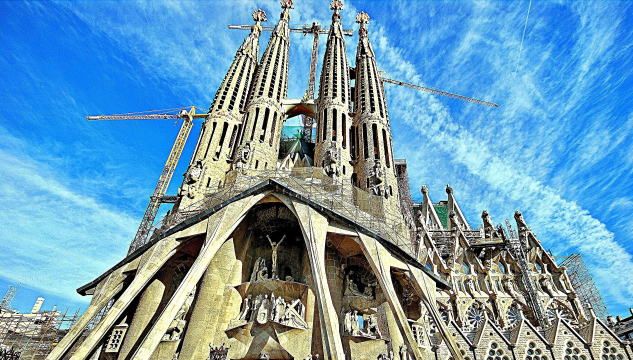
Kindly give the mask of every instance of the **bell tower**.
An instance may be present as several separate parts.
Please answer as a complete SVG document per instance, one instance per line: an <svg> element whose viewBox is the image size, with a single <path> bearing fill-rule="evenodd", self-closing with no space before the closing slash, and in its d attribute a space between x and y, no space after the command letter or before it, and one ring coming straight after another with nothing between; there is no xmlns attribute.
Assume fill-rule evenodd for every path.
<svg viewBox="0 0 633 360"><path fill-rule="evenodd" d="M233 167L236 168L256 170L275 170L279 149L279 143L285 115L280 102L286 98L288 85L289 29L290 9L294 8L292 0L283 0L281 4L283 9L279 22L273 30L268 44L258 68L247 108L238 151L236 152Z"/></svg>
<svg viewBox="0 0 633 360"><path fill-rule="evenodd" d="M356 57L356 71L354 113L352 136L354 153L353 158L354 169L352 180L355 185L376 195L382 196L386 199L385 206L390 212L399 213L399 198L393 153L392 137L383 84L377 68L374 51L369 40L367 27L370 17L366 12L360 12L356 18L356 22L360 24L358 45Z"/></svg>
<svg viewBox="0 0 633 360"><path fill-rule="evenodd" d="M352 171L350 164L350 130L352 126L352 120L348 114L351 109L350 79L346 48L341 20L340 11L344 7L341 0L334 0L329 4L333 11L332 22L328 36L320 80L318 103L316 144L315 149L315 166L323 167L330 177L351 179Z"/></svg>
<svg viewBox="0 0 633 360"><path fill-rule="evenodd" d="M179 206L185 206L201 199L205 192L214 191L224 182L226 172L230 170L233 149L236 144L236 138L242 126L242 112L245 107L252 78L256 68L259 52L259 38L262 31L261 21L267 21L265 12L260 9L252 13L255 23L251 28L251 32L237 51L234 59L222 83L217 92L209 110L209 114L203 124L198 141L182 186L179 191L181 198Z"/></svg>

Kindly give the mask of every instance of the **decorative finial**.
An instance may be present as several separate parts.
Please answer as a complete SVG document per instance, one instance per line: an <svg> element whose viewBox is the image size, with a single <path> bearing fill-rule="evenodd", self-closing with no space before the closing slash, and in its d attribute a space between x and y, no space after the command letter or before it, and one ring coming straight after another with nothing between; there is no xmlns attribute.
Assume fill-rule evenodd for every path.
<svg viewBox="0 0 633 360"><path fill-rule="evenodd" d="M258 9L252 13L253 20L256 22L266 22L267 20L266 13L262 9Z"/></svg>
<svg viewBox="0 0 633 360"><path fill-rule="evenodd" d="M424 194L428 194L428 189L426 185L424 183L421 188L421 192Z"/></svg>
<svg viewBox="0 0 633 360"><path fill-rule="evenodd" d="M294 9L294 4L293 0L281 0L281 7L284 9Z"/></svg>
<svg viewBox="0 0 633 360"><path fill-rule="evenodd" d="M369 23L370 16L366 13L366 12L362 11L356 15L356 23L359 23L361 26L361 28L365 27L363 26Z"/></svg>
<svg viewBox="0 0 633 360"><path fill-rule="evenodd" d="M452 195L453 191L452 186L451 188L449 184L447 184L446 187L446 193L450 195L451 193Z"/></svg>
<svg viewBox="0 0 633 360"><path fill-rule="evenodd" d="M343 2L339 0L332 0L330 4L330 9L335 11L339 11L343 9Z"/></svg>

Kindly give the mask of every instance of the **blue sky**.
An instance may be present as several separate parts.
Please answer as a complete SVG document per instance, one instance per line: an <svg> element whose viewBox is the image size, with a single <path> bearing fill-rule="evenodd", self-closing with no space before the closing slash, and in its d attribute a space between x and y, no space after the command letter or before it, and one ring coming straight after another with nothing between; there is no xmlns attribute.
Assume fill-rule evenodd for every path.
<svg viewBox="0 0 633 360"><path fill-rule="evenodd" d="M605 1L533 1L519 62L518 57L529 1L355 1L344 4L343 27L357 29L355 14L362 9L372 16L369 29L379 66L394 78L499 103L498 110L397 87L386 88L396 157L407 158L413 197L420 197L420 185L427 184L433 201L445 199L444 187L449 182L470 223L476 226L485 208L497 224L520 210L545 247L557 254L582 253L612 315L626 315L633 302L632 222L633 198L633 91L633 18L631 2ZM87 122L84 116L159 109L193 105L206 109L247 31L227 30L227 24L251 24L251 11L262 7L273 25L280 15L277 1L250 1L214 2L0 1L0 197L4 219L0 228L0 293L10 284L23 283L13 305L28 311L39 294L46 298L44 307L85 308L89 300L76 295L75 289L99 275L125 255L178 130L173 121ZM306 89L311 39L295 33L291 38L290 97L300 98ZM297 1L291 13L293 24L330 23L329 1ZM197 122L168 192L175 194L201 126ZM348 56L353 66L357 37L348 40ZM260 43L263 52L269 37L265 32Z"/></svg>

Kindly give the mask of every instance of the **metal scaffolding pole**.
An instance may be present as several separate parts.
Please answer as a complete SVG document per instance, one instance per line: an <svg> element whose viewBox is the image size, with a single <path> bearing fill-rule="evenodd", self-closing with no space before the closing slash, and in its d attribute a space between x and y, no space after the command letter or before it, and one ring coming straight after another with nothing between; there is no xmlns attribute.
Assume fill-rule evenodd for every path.
<svg viewBox="0 0 633 360"><path fill-rule="evenodd" d="M602 298L589 272L585 263L580 254L572 254L568 256L556 256L554 257L561 260L558 265L566 267L570 282L583 306L586 312L591 307L595 313L600 319L605 320L609 314Z"/></svg>

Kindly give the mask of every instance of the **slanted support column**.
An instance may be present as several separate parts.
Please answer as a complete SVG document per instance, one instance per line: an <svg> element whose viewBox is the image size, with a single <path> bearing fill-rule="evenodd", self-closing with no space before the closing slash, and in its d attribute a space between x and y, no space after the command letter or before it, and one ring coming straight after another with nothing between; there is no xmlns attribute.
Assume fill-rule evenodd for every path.
<svg viewBox="0 0 633 360"><path fill-rule="evenodd" d="M175 235L160 241L153 246L145 256L149 258L141 265L134 279L115 303L99 323L73 355L70 360L85 360L116 322L134 299L138 296L148 283L160 269L176 252L179 242L175 240ZM58 360L63 353L54 357L50 354L48 360Z"/></svg>
<svg viewBox="0 0 633 360"><path fill-rule="evenodd" d="M232 203L214 215L214 222L217 221L217 226L208 227L207 236L200 253L178 287L167 305L158 318L132 358L134 360L148 360L156 349L177 314L199 281L220 248L243 219L250 208L266 194L258 194Z"/></svg>
<svg viewBox="0 0 633 360"><path fill-rule="evenodd" d="M71 348L90 323L103 307L119 293L123 289L125 276L121 275L121 271L117 271L109 276L105 281L98 285L92 300L88 308L79 320L63 338L47 357L50 360L60 360Z"/></svg>
<svg viewBox="0 0 633 360"><path fill-rule="evenodd" d="M435 299L434 295L435 289L435 283L427 277L420 269L413 267L409 265L409 271L411 275L412 282L414 289L423 302L437 327L449 350L454 360L463 360L463 357L460 352L454 339L451 335L435 304Z"/></svg>
<svg viewBox="0 0 633 360"><path fill-rule="evenodd" d="M399 329L403 336L406 344L411 352L417 360L424 360L426 359L421 352L416 341L413 333L408 323L408 320L397 297L391 278L389 259L391 257L388 251L374 239L363 234L359 234L361 248L377 278L392 311Z"/></svg>
<svg viewBox="0 0 633 360"><path fill-rule="evenodd" d="M339 323L337 312L334 307L326 277L325 260L325 250L328 222L326 218L308 206L293 200L292 204L295 210L300 223L306 245L312 272L315 292L317 299L324 355L324 359L345 359L344 350L340 336Z"/></svg>

